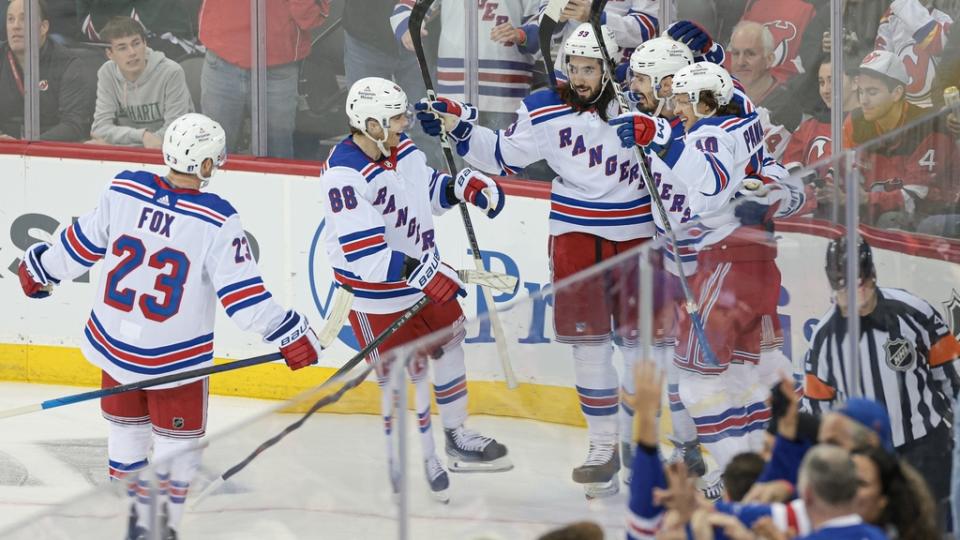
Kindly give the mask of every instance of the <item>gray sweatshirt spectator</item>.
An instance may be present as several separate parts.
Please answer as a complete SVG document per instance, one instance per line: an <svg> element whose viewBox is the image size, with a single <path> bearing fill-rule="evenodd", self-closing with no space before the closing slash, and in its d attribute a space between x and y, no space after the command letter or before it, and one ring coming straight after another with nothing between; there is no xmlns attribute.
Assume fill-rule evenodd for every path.
<svg viewBox="0 0 960 540"><path fill-rule="evenodd" d="M169 59L161 52L147 48L143 29L139 23L127 17L118 17L111 20L100 33L110 46L106 55L111 59L98 70L97 98L92 133L95 142L119 145L130 145L159 149L165 128L176 118L194 110L191 96L187 87L183 70L179 64Z"/></svg>

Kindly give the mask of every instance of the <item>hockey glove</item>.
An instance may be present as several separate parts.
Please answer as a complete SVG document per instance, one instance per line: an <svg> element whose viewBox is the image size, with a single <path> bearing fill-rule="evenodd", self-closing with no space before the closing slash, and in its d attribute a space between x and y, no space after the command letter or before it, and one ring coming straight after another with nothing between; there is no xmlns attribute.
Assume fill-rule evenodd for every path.
<svg viewBox="0 0 960 540"><path fill-rule="evenodd" d="M407 279L408 285L420 290L434 302L438 304L443 304L458 296L466 297L465 285L459 278L455 270L440 261L439 250L435 249L422 257L419 265L414 268Z"/></svg>
<svg viewBox="0 0 960 540"><path fill-rule="evenodd" d="M714 45L714 41L707 31L701 26L695 22L687 20L681 20L670 25L667 30L667 34L673 39L686 45L695 53L705 54L709 52Z"/></svg>
<svg viewBox="0 0 960 540"><path fill-rule="evenodd" d="M648 147L654 145L659 148L653 148L656 150L668 144L671 132L669 122L665 119L637 112L627 112L612 119L607 123L617 128L617 134L624 148L630 148L634 146Z"/></svg>
<svg viewBox="0 0 960 540"><path fill-rule="evenodd" d="M25 295L32 298L45 298L50 296L53 286L59 282L47 273L41 262L41 255L51 247L49 243L41 242L32 245L26 250L18 268L18 273L22 289Z"/></svg>
<svg viewBox="0 0 960 540"><path fill-rule="evenodd" d="M439 136L443 127L443 119L447 116L455 117L456 123L447 130L449 135L457 141L463 141L468 139L478 117L478 110L470 104L462 103L446 98L440 97L435 101L430 101L425 98L414 104L414 108L417 112L417 118L424 132L432 136Z"/></svg>
<svg viewBox="0 0 960 540"><path fill-rule="evenodd" d="M296 370L316 363L322 354L322 348L306 317L300 313L290 310L276 330L266 336L264 341L278 346L281 353L286 363L291 370Z"/></svg>
<svg viewBox="0 0 960 540"><path fill-rule="evenodd" d="M771 224L782 202L790 196L788 191L776 183L755 175L750 175L745 178L736 200L734 214L744 226Z"/></svg>
<svg viewBox="0 0 960 540"><path fill-rule="evenodd" d="M495 180L480 172L468 167L461 170L454 181L454 194L457 199L470 203L479 208L490 218L494 218L502 211L505 201L505 194L502 188Z"/></svg>

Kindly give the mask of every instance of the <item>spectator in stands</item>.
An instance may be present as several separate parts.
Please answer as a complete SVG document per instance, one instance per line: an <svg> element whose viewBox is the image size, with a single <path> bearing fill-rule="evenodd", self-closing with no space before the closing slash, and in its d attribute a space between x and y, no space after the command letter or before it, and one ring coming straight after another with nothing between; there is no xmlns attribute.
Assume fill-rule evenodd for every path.
<svg viewBox="0 0 960 540"><path fill-rule="evenodd" d="M864 208L863 221L880 227L912 230L928 216L948 216L956 213L957 193L953 161L955 153L955 142L942 121L935 119L917 122L924 110L906 101L906 89L909 79L901 60L893 53L878 50L867 55L860 64L857 82L859 107L844 122L844 148L852 148L871 142L858 156L857 170L862 176L859 199ZM884 136L904 126L911 126L894 136ZM920 229L927 233L933 226L928 222Z"/></svg>
<svg viewBox="0 0 960 540"><path fill-rule="evenodd" d="M40 0L39 57L39 111L40 140L77 141L88 138L94 105L95 85L92 73L85 71L79 57L62 46L47 38L49 27L45 2ZM24 0L11 0L6 9L6 28L8 40L0 52L3 58L0 62L0 138L19 138L23 137L25 79L23 70L26 54L28 29L25 18Z"/></svg>
<svg viewBox="0 0 960 540"><path fill-rule="evenodd" d="M396 5L396 0L368 0L364 2L346 2L343 9L342 22L344 30L344 44L343 57L347 87L351 87L357 80L372 76L391 78L401 87L408 96L425 96L425 88L416 56L408 52L395 38L389 19ZM431 165L442 169L437 143L419 129L411 129L406 132L414 141L416 145L430 157Z"/></svg>
<svg viewBox="0 0 960 540"><path fill-rule="evenodd" d="M832 65L828 57L817 68L819 100L816 107L808 111L809 117L801 123L790 139L782 161L785 167L790 171L811 165L832 155L831 127L832 87ZM842 83L843 93L843 111L851 111L858 105L854 78L844 74ZM821 176L825 175L825 170Z"/></svg>
<svg viewBox="0 0 960 540"><path fill-rule="evenodd" d="M936 512L933 499L922 478L911 468L900 463L895 456L880 448L868 447L854 450L852 458L857 470L858 486L855 502L856 513L866 522L882 527L891 538L918 540L936 540L942 537L936 527Z"/></svg>
<svg viewBox="0 0 960 540"><path fill-rule="evenodd" d="M480 111L480 123L494 129L506 129L514 120L521 100L529 94L535 65L534 55L537 51L537 41L532 38L536 35L518 34L508 31L503 25L508 22L512 27L519 27L537 15L538 0L518 0L511 2L498 2L477 3L479 44L479 101L476 105ZM440 95L465 102L465 70L464 3L460 0L440 0L441 31L438 54L436 90ZM390 21L397 41L409 51L413 50L409 29L409 18L413 2L402 0L397 3ZM511 39L524 39L520 43Z"/></svg>
<svg viewBox="0 0 960 540"><path fill-rule="evenodd" d="M725 501L732 502L740 502L761 474L765 465L763 458L757 453L740 453L728 463L722 474L722 478L725 491L723 496Z"/></svg>
<svg viewBox="0 0 960 540"><path fill-rule="evenodd" d="M779 133L784 142L799 124L802 113L795 103L795 98L787 87L771 73L775 58L773 37L769 29L760 23L749 21L742 21L735 27L727 53L731 68L731 72L742 84L747 95L759 109L766 109L767 112L757 111L769 115L764 124L769 137L771 132ZM784 151L778 146L771 148L768 141L768 151L776 158Z"/></svg>
<svg viewBox="0 0 960 540"><path fill-rule="evenodd" d="M226 132L228 152L237 152L244 127L244 121L250 101L251 83L251 26L250 11L243 2L238 10L237 0L205 0L200 11L200 38L207 51L201 77L201 108L204 114L221 124ZM298 84L299 62L311 51L311 30L322 25L329 13L329 0L266 0L266 55L267 75L266 79L267 151L271 157L288 158L293 157L293 137L298 99Z"/></svg>
<svg viewBox="0 0 960 540"><path fill-rule="evenodd" d="M835 446L819 445L806 454L801 465L798 477L798 493L803 502L814 532L801 538L844 538L870 540L887 538L883 531L875 526L866 523L856 512L856 498L858 487L857 470L848 451Z"/></svg>
<svg viewBox="0 0 960 540"><path fill-rule="evenodd" d="M875 49L888 51L896 55L905 69L908 79L905 89L906 99L911 103L924 107L932 106L931 91L936 71L936 65L944 48L953 19L946 13L934 7L932 0L894 0L880 22L878 29Z"/></svg>
<svg viewBox="0 0 960 540"><path fill-rule="evenodd" d="M103 64L98 72L97 100L91 132L94 143L139 146L147 148L161 148L164 131L173 120L193 110L192 99L181 67L162 53L148 48L146 33L140 22L128 17L114 17L98 34L109 46L106 52L109 61Z"/></svg>
<svg viewBox="0 0 960 540"><path fill-rule="evenodd" d="M106 38L96 31L102 29L114 17L129 17L139 22L144 26L147 44L152 50L163 52L169 58L177 62L188 56L203 54L205 49L197 41L198 12L202 0L76 0L76 16L81 32L86 39L95 42L106 42Z"/></svg>
<svg viewBox="0 0 960 540"><path fill-rule="evenodd" d="M765 27L769 32L770 75L782 83L786 83L799 73L810 70L811 66L805 65L799 54L806 28L814 17L817 11L813 2L805 0L755 0L749 3L740 22L752 21Z"/></svg>

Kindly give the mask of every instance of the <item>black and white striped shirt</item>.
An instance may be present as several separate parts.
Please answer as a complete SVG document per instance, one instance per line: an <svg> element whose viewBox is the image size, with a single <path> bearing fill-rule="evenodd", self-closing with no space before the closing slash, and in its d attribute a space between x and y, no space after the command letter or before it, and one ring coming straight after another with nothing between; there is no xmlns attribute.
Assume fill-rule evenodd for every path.
<svg viewBox="0 0 960 540"><path fill-rule="evenodd" d="M884 404L890 417L894 445L898 447L924 437L942 422L950 422L952 401L960 387L960 378L953 361L960 355L960 344L947 327L942 317L928 302L904 290L889 288L877 288L877 306L873 312L861 318L859 347L860 365L853 365L845 356L843 343L847 333L847 322L835 304L815 327L805 362L805 377L803 407L811 412L821 413L851 397L866 397Z"/></svg>

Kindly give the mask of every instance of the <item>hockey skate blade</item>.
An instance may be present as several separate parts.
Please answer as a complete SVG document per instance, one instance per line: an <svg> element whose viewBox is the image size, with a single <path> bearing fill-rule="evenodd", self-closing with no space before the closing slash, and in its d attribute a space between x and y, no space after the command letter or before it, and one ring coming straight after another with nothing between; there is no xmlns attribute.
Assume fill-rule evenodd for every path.
<svg viewBox="0 0 960 540"><path fill-rule="evenodd" d="M450 498L449 492L449 488L437 491L431 491L431 497L437 502L444 504L449 504Z"/></svg>
<svg viewBox="0 0 960 540"><path fill-rule="evenodd" d="M451 457L448 460L448 468L450 473L477 473L502 472L511 470L513 467L512 461L506 456L490 461L470 461L458 460Z"/></svg>
<svg viewBox="0 0 960 540"><path fill-rule="evenodd" d="M613 496L619 493L620 485L620 479L615 475L610 481L606 482L592 483L582 484L585 496L587 500L591 500L605 498Z"/></svg>

